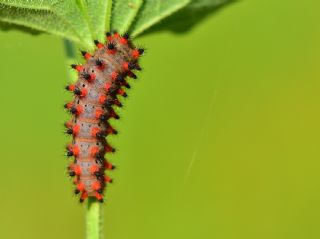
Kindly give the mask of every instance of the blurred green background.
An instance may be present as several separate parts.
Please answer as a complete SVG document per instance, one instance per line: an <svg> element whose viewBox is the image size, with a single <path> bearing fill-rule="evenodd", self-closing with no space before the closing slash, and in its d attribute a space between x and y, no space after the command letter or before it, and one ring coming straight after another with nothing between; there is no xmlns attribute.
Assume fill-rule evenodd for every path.
<svg viewBox="0 0 320 239"><path fill-rule="evenodd" d="M119 169L112 173L115 183L108 189L104 215L105 239L216 238L223 239L320 238L320 163L319 159L320 83L320 2L313 0L299 1L279 0L248 0L235 3L211 16L187 35L164 33L149 35L136 40L149 49L142 63L144 69L125 102L125 109L118 111L122 118L116 125L121 134L111 139L118 153L110 157ZM68 117L62 106L70 96L62 90L67 81L67 72L62 40L45 34L37 37L14 31L0 33L1 67L1 107L0 130L1 134L0 215L0 237L5 239L72 238L84 238L84 209L72 194L72 187L66 175L65 167L64 146L68 138L64 136L62 124Z"/></svg>

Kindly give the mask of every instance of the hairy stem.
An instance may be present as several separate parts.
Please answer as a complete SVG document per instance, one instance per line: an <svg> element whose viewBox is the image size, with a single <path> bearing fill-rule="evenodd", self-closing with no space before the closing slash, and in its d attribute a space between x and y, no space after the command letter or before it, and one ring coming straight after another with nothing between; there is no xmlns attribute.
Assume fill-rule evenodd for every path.
<svg viewBox="0 0 320 239"><path fill-rule="evenodd" d="M87 202L86 211L86 239L101 239L102 237L102 230L101 207L101 203L100 203L94 198L88 198ZM67 40L64 40L65 51L66 57L66 64L67 62L69 68L68 73L68 75L69 81L73 82L77 80L77 74L74 70L70 70L70 65L79 62L78 56L76 52L77 47L74 44Z"/></svg>
<svg viewBox="0 0 320 239"><path fill-rule="evenodd" d="M65 54L66 58L66 64L68 69L67 74L68 72L68 80L71 82L75 82L77 79L77 74L73 69L72 71L70 65L75 63L78 62L78 59L76 51L76 47L73 43L68 40L65 39L63 43L64 43Z"/></svg>
<svg viewBox="0 0 320 239"><path fill-rule="evenodd" d="M88 201L87 207L86 224L86 239L101 239L102 237L101 229L102 229L101 209L101 204L97 200L93 198L89 198Z"/></svg>

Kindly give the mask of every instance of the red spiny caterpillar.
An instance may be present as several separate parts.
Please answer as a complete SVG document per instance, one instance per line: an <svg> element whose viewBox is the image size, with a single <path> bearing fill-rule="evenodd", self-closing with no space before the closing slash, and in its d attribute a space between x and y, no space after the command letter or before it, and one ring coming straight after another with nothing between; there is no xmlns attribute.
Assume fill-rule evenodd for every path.
<svg viewBox="0 0 320 239"><path fill-rule="evenodd" d="M74 100L64 105L72 115L71 120L65 123L67 133L73 136L72 143L67 146L67 157L73 156L74 160L68 167L69 176L74 177L74 184L76 185L75 194L80 194L80 203L89 197L95 197L98 201L103 202L103 193L108 183L113 181L105 174L105 170L114 169L113 165L105 159L105 154L114 150L107 142L106 137L111 134L117 134L117 131L110 125L109 118L119 119L113 107L121 107L122 105L117 96L127 97L125 88L131 88L126 79L127 76L136 79L136 75L132 71L141 69L138 63L139 57L143 54L144 50L134 46L128 34L119 35L116 31L113 34L107 33L106 36L107 43L105 44L95 41L97 48L93 54L86 52L81 52L86 61L83 65L71 65L78 73L78 79L75 84L68 85L66 89L74 93Z"/></svg>

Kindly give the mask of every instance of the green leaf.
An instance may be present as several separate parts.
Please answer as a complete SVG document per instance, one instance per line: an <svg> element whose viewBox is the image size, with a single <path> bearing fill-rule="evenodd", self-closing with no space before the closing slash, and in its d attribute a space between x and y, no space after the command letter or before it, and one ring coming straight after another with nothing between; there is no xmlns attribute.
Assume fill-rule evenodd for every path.
<svg viewBox="0 0 320 239"><path fill-rule="evenodd" d="M113 2L113 0L109 0L109 2L107 6L106 12L105 23L105 30L104 28L105 32L106 32L110 31L111 27L111 14Z"/></svg>
<svg viewBox="0 0 320 239"><path fill-rule="evenodd" d="M89 23L91 34L93 38L102 41L104 41L105 37L105 29L109 27L105 24L109 24L110 18L110 11L112 3L112 0L77 0L79 6L82 11L84 16Z"/></svg>
<svg viewBox="0 0 320 239"><path fill-rule="evenodd" d="M110 29L117 30L121 33L127 31L131 32L134 36L144 33L154 32L161 30L169 30L177 32L183 32L190 29L195 25L212 13L229 3L233 2L233 0L133 0L27 0L0 0L0 30L17 29L33 33L45 32L61 36L76 43L81 47L87 50L93 50L93 39L104 41L104 32Z"/></svg>
<svg viewBox="0 0 320 239"><path fill-rule="evenodd" d="M142 6L135 21L130 29L130 32L135 36L142 33L144 31L153 25L157 23L163 19L169 16L175 12L181 9L191 2L191 0L148 0L150 1L145 1Z"/></svg>
<svg viewBox="0 0 320 239"><path fill-rule="evenodd" d="M226 0L193 0L188 6L188 8L203 8L215 6L220 5L226 2Z"/></svg>
<svg viewBox="0 0 320 239"><path fill-rule="evenodd" d="M27 0L29 1L21 0L1 0L0 3L8 6L24 8L28 9L32 9L36 10L36 9L40 10L44 10L48 9L48 7L56 2L55 0L45 0L41 1L37 0Z"/></svg>
<svg viewBox="0 0 320 239"><path fill-rule="evenodd" d="M18 25L31 28L40 31L46 32L65 37L82 45L87 48L92 48L92 39L89 27L81 11L74 0L31 0L27 1L19 0L0 0L0 22L13 23L12 27Z"/></svg>
<svg viewBox="0 0 320 239"><path fill-rule="evenodd" d="M16 25L20 25L25 27L29 27L36 30L49 32L58 35L69 38L73 40L78 41L78 37L77 37L75 32L70 28L68 26L63 20L59 19L56 15L51 12L47 10L35 10L16 7L6 6L0 3L0 20L6 23L8 28L10 23L14 23L13 27ZM49 26L52 25L51 29L47 29L47 26Z"/></svg>
<svg viewBox="0 0 320 239"><path fill-rule="evenodd" d="M33 35L37 35L41 34L41 32L37 30L33 29L23 26L18 25L11 23L1 22L0 20L0 30L5 31L14 30L12 29L18 30L24 32L26 32Z"/></svg>
<svg viewBox="0 0 320 239"><path fill-rule="evenodd" d="M158 31L169 30L178 33L182 33L187 31L193 28L197 24L198 24L210 15L217 12L217 11L230 4L236 2L235 0L193 0L192 2L172 15L154 25L147 30L144 34L152 33ZM136 33L140 34L141 32Z"/></svg>
<svg viewBox="0 0 320 239"><path fill-rule="evenodd" d="M128 30L143 2L143 0L115 0L112 8L111 27L112 30L116 30L121 33L123 33Z"/></svg>

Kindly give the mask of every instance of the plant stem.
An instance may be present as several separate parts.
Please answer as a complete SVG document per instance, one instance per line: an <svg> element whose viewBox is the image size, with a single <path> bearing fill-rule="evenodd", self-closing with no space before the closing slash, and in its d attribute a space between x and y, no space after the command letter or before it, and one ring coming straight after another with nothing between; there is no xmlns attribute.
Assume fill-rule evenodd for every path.
<svg viewBox="0 0 320 239"><path fill-rule="evenodd" d="M87 210L86 221L86 239L100 239L102 238L101 231L102 226L101 211L101 203L99 203L96 199L92 198L88 198Z"/></svg>
<svg viewBox="0 0 320 239"><path fill-rule="evenodd" d="M77 74L73 69L72 71L70 65L75 63L78 62L78 58L76 52L76 47L73 43L68 40L64 39L64 45L66 60L66 62L68 70L68 80L71 82L75 82L77 79Z"/></svg>
<svg viewBox="0 0 320 239"><path fill-rule="evenodd" d="M86 239L101 239L102 237L102 230L101 207L101 203L99 202L94 198L88 198L87 202L86 211ZM76 53L76 46L68 40L64 40L65 51L66 55L66 61L68 65L74 64L75 63L79 60ZM77 80L77 73L74 71L69 70L68 75L69 81L74 82Z"/></svg>

